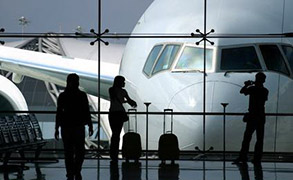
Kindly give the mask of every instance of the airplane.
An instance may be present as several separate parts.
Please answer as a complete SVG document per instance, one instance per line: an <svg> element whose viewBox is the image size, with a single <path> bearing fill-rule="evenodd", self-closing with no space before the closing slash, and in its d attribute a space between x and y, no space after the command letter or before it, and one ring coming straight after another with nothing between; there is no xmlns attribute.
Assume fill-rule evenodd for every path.
<svg viewBox="0 0 293 180"><path fill-rule="evenodd" d="M253 80L256 73L260 71L264 72L267 77L265 85L269 91L269 97L266 106L266 113L292 113L293 65L293 53L292 38L280 37L252 37L242 38L243 34L253 35L262 34L280 34L293 32L293 25L292 21L293 13L290 9L293 5L292 1L282 1L268 0L264 2L257 2L253 0L240 1L222 0L224 1L209 0L207 6L207 31L214 29L217 34L232 35L239 35L239 38L214 38L209 40L214 42L213 46L207 42L206 51L206 73L203 73L203 56L204 48L203 44L195 44L202 39L197 37L183 38L130 38L126 45L120 65L116 65L101 61L101 98L108 100L108 89L112 84L114 78L118 73L126 78L126 88L129 94L138 104L138 111L147 111L144 102L151 102L149 112L161 112L167 108L172 108L176 112L203 112L203 77L206 77L206 112L222 112L223 108L220 103L228 103L227 112L246 112L248 108L248 98L238 93L246 80ZM90 94L97 95L97 62L78 58L72 58L40 53L0 46L0 69L13 72L15 82L21 80L22 76L27 76L65 86L65 79L68 74L74 72L80 76L80 88ZM202 0L155 0L145 12L137 23L132 33L133 35L142 34L189 35L197 30L204 31L203 10L204 5ZM213 146L214 150L223 150L223 116L206 116L205 129L205 142L203 146L203 115L174 115L174 132L178 137L181 150L194 150L194 147ZM266 124L264 151L269 152L291 152L293 148L292 132L293 122L287 116L268 116ZM239 151L245 125L241 120L242 116L226 116L226 151ZM163 133L163 115L149 115L149 149L157 149L159 136ZM145 115L138 115L138 131L141 135L143 145L145 149L146 128ZM25 108L18 105L19 109Z"/></svg>

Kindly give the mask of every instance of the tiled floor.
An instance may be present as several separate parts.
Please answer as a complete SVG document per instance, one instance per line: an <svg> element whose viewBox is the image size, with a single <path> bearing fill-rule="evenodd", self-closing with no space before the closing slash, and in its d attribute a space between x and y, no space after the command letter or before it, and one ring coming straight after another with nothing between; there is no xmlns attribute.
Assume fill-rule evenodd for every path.
<svg viewBox="0 0 293 180"><path fill-rule="evenodd" d="M159 167L160 161L157 160L141 161L141 165L137 166L133 164L127 164L120 160L117 166L110 166L110 161L108 160L87 159L85 160L82 172L83 180L180 180L235 180L239 179L246 180L291 180L293 176L293 163L272 163L270 162L262 163L262 166L255 166L249 162L247 165L233 165L229 162L224 163L220 161L186 161L188 160L181 161L177 161L175 166L168 165L164 167ZM8 174L0 173L0 179L7 180L61 180L66 179L65 174L64 160L62 159L57 163L42 163L38 164L32 163L25 164L30 168L21 172L12 172Z"/></svg>

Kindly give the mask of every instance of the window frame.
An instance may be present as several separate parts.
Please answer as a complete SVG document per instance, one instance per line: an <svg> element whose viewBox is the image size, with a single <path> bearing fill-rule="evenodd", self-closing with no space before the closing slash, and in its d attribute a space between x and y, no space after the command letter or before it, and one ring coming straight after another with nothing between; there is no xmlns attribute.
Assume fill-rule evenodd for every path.
<svg viewBox="0 0 293 180"><path fill-rule="evenodd" d="M260 54L261 60L262 60L264 64L263 68L264 66L264 71L271 72L279 73L285 76L292 78L292 76L291 69L286 56L284 53L282 48L281 45L288 45L284 43L258 43L257 46L258 50ZM263 45L267 46L271 45L273 46L277 46L280 52L282 57L283 57L284 62L288 72L288 74L284 73L284 72L272 70L268 69L267 65L266 64L261 51L260 46L264 46Z"/></svg>
<svg viewBox="0 0 293 180"><path fill-rule="evenodd" d="M176 58L173 63L172 67L171 68L171 72L178 73L183 72L181 73L190 72L197 72L193 70L186 70L180 69L176 69L176 66L186 46L187 47L192 47L205 49L203 45L199 45L188 43L184 43L181 48ZM206 49L208 49L212 50L212 62L211 69L205 71L208 72L214 72L215 70L215 62L217 51L217 47L213 46L206 46ZM204 72L199 70L198 72Z"/></svg>
<svg viewBox="0 0 293 180"><path fill-rule="evenodd" d="M151 49L149 52L147 57L144 63L144 65L142 69L142 73L147 77L149 78L152 77L154 67L158 59L163 51L164 47L165 49L165 44L159 43L160 44L155 44ZM146 72L144 70L146 66L147 62L148 59L151 54L151 53L156 46L159 46L162 45L162 47L159 52L155 60L154 59L154 64L153 62L150 72L149 76L147 73L146 75Z"/></svg>
<svg viewBox="0 0 293 180"><path fill-rule="evenodd" d="M142 73L148 78L150 78L155 75L160 73L163 72L172 70L173 66L175 62L178 58L178 55L181 53L182 49L184 43L180 42L165 42L161 43L158 43L153 46L150 51L144 63L144 65L142 69ZM155 73L154 74L154 69L164 50L168 45L179 45L179 48L177 54L175 56L173 61L171 65L168 69L163 69ZM146 65L146 61L148 58L151 52L155 46L160 46L158 45L162 45L162 47L155 60L152 66L150 75L146 74L144 71L144 69Z"/></svg>
<svg viewBox="0 0 293 180"><path fill-rule="evenodd" d="M166 43L163 47L163 48L155 62L153 67L152 70L152 75L154 75L165 71L172 70L173 66L174 66L174 62L177 61L179 55L181 54L182 50L182 44L168 43ZM156 72L154 72L156 66L164 51L167 46L169 46L170 45L179 45L178 51L177 52L174 58L172 63L168 69L162 69Z"/></svg>
<svg viewBox="0 0 293 180"><path fill-rule="evenodd" d="M255 44L237 44L237 45L219 46L218 47L218 53L216 58L218 59L216 66L217 72L244 72L259 71L263 71L265 66L264 62L257 45ZM225 49L240 48L244 48L246 47L253 47L255 51L261 67L261 69L250 69L232 70L225 70L221 69L222 55L222 51Z"/></svg>
<svg viewBox="0 0 293 180"><path fill-rule="evenodd" d="M293 50L293 45L285 43L279 43L278 46L280 50L282 55L283 55L285 62L287 66L287 68L290 74L290 77L293 78L293 70L290 65L289 61L283 49L283 46L291 47Z"/></svg>

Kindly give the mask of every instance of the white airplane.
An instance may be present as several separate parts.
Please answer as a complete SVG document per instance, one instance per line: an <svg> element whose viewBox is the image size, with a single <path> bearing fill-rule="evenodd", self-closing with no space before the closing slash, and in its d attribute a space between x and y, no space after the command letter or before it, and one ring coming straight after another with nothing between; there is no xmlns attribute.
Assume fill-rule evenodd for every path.
<svg viewBox="0 0 293 180"><path fill-rule="evenodd" d="M195 45L199 38L167 38L163 38L129 39L127 44L119 67L110 63L102 62L101 67L101 97L108 100L108 89L111 85L115 75L120 74L127 78L126 87L131 97L138 102L138 111L145 111L144 102L151 102L149 111L161 112L166 108L171 108L176 112L203 112L203 44ZM207 44L206 69L206 112L223 112L222 103L228 103L227 112L246 112L248 105L248 98L238 93L246 80L254 80L255 73L259 71L265 72L267 79L265 85L269 90L269 98L266 104L266 113L292 113L293 107L292 95L293 85L293 54L292 39L283 37L276 38L271 38L230 38L208 39L216 44L212 45ZM293 1L285 1L269 0L265 1L245 0L209 0L207 6L207 30L214 29L217 34L280 34L293 32L292 11ZM0 46L0 69L14 72L14 80L20 80L23 75L58 84L64 87L67 74L74 72L80 75L81 79L80 87L89 94L97 95L97 62L83 59L62 57ZM189 35L197 29L203 31L203 0L155 0L145 12L137 23L132 34L146 34ZM271 117L267 117L264 151L271 152L289 152L293 150L293 122L290 117ZM181 150L194 150L195 146L203 147L203 115L175 115L174 120L174 132L178 137ZM223 116L206 116L206 138L205 147L213 146L215 150L223 150ZM239 150L241 143L245 124L240 116L228 116L226 124L226 150L233 151ZM163 133L163 117L159 115L149 115L149 149L157 149L159 136ZM145 115L138 115L138 131L141 135L143 145L145 149ZM20 92L13 94L20 96L16 98L12 97L9 91L2 91L5 87L0 86L0 92L10 97L9 102L19 99L23 101ZM26 109L18 102L17 109Z"/></svg>

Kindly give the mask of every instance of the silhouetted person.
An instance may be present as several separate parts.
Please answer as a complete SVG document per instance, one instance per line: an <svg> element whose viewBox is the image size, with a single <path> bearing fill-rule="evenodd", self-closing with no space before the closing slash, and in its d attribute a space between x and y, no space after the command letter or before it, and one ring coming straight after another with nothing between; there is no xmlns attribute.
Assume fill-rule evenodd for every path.
<svg viewBox="0 0 293 180"><path fill-rule="evenodd" d="M265 119L265 103L268 98L268 90L262 85L265 81L266 77L264 73L260 72L255 75L255 82L250 81L246 81L244 86L241 90L240 93L245 95L249 95L249 117L247 122L243 140L242 143L242 147L238 158L233 162L236 163L243 162L247 162L247 156L249 149L249 145L254 131L256 131L256 136L257 140L255 146L253 163L260 163L261 161L263 150L264 131Z"/></svg>
<svg viewBox="0 0 293 180"><path fill-rule="evenodd" d="M55 128L55 139L58 140L59 138L59 127L61 127L61 136L63 141L64 149L66 171L67 173L66 175L68 180L82 180L81 172L82 166L84 160L85 148L85 125L87 124L89 127L89 135L91 136L93 133L93 127L89 110L89 105L86 93L79 90L79 76L76 74L69 74L67 78L67 85L64 92L61 93L58 98L57 103L56 125Z"/></svg>
<svg viewBox="0 0 293 180"><path fill-rule="evenodd" d="M110 148L110 153L111 163L117 163L118 161L119 146L120 138L120 134L123 126L123 122L127 120L125 116L125 110L122 104L127 102L127 103L133 107L137 106L136 102L129 97L127 91L123 88L125 85L125 78L122 76L116 76L114 80L113 86L109 88L110 102L109 117L109 121L112 132Z"/></svg>
<svg viewBox="0 0 293 180"><path fill-rule="evenodd" d="M242 180L250 180L248 169L248 164L246 163L240 163L242 164L237 164L237 166L239 170L241 177Z"/></svg>

